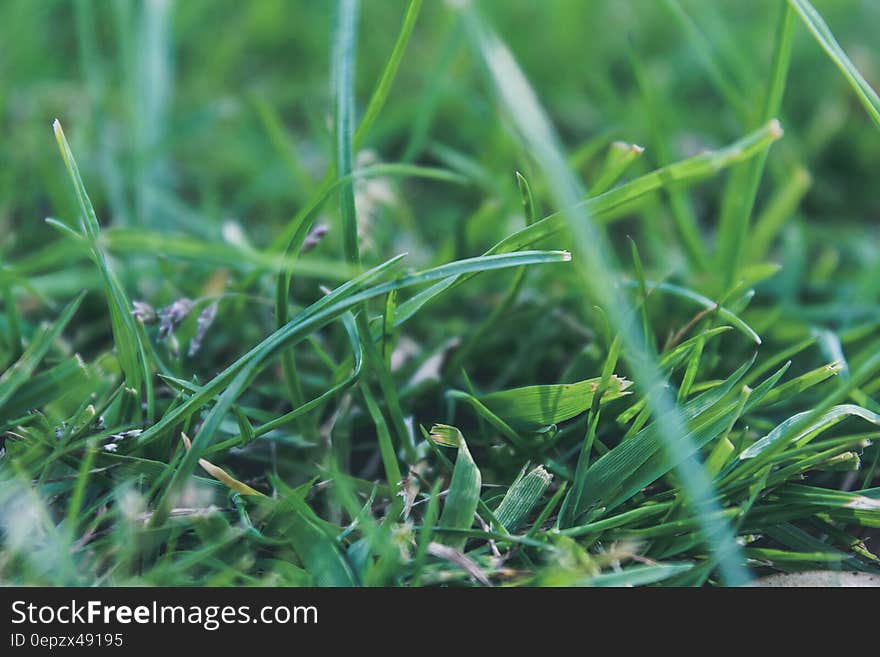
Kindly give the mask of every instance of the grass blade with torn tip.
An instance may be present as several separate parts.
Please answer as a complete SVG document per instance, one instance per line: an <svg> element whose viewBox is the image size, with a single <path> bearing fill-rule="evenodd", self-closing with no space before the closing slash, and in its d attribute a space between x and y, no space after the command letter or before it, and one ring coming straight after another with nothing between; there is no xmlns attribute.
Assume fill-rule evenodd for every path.
<svg viewBox="0 0 880 657"><path fill-rule="evenodd" d="M448 491L440 518L438 532L442 533L443 528L468 530L473 524L481 492L481 474L469 451L464 438L457 428L447 425L436 424L431 428L430 439L439 445L457 448L458 452ZM467 536L448 534L442 537L445 544L459 550L463 548L467 540Z"/></svg>
<svg viewBox="0 0 880 657"><path fill-rule="evenodd" d="M530 386L496 392L481 396L479 400L491 411L513 427L535 430L570 419L588 410L592 404L594 394L601 382L601 377L573 383ZM611 383L608 390L603 394L601 402L606 403L625 395L632 382L615 375L611 377Z"/></svg>
<svg viewBox="0 0 880 657"><path fill-rule="evenodd" d="M808 372L778 387L769 393L764 399L761 406L766 406L791 398L808 389L826 380L842 371L844 366L842 362L837 361Z"/></svg>
<svg viewBox="0 0 880 657"><path fill-rule="evenodd" d="M645 464L662 452L663 444L656 432L656 424L650 424L630 439L621 443L596 461L586 473L582 487L583 491L579 507L573 510L572 518L576 518L583 511L594 506L606 506L610 511L613 507L611 500L626 499L628 491L640 489L655 479L653 470L646 473ZM720 419L718 412L706 417L711 409L721 402L743 377L750 366L751 362L742 366L728 378L724 385L695 397L681 408L684 419L691 421L702 418L700 425L692 428L695 445L707 442L722 432L727 426L729 413L722 411Z"/></svg>
<svg viewBox="0 0 880 657"><path fill-rule="evenodd" d="M494 512L498 520L506 531L510 533L516 532L542 498L552 480L552 475L542 466L538 466L516 482L510 487L499 505Z"/></svg>
<svg viewBox="0 0 880 657"><path fill-rule="evenodd" d="M596 196L607 191L617 183L626 172L644 153L644 148L637 145L618 141L611 144L601 170L601 174L591 187L591 195Z"/></svg>

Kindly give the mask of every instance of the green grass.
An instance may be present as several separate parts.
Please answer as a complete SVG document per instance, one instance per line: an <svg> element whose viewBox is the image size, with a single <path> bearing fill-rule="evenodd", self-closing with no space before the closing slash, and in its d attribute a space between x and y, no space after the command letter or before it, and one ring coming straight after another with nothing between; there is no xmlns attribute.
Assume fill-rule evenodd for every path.
<svg viewBox="0 0 880 657"><path fill-rule="evenodd" d="M0 177L0 361L0 583L61 585L599 586L740 585L763 576L821 570L879 573L880 437L880 245L875 234L880 58L872 31L880 10L864 3L796 0L506 3L358 2L30 3L16 0L0 8L6 54L0 66L5 126Z"/></svg>

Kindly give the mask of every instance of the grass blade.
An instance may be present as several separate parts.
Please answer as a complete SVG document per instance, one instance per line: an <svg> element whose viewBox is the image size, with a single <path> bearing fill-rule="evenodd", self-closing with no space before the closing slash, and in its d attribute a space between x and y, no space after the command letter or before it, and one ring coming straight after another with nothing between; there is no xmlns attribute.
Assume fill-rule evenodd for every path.
<svg viewBox="0 0 880 657"><path fill-rule="evenodd" d="M481 474L469 451L465 440L460 431L455 427L437 424L432 427L429 438L439 445L457 448L458 453L448 491L439 523L441 528L458 529L465 530L471 528L480 498L481 484ZM448 534L443 537L443 542L450 547L461 550L467 541L467 535Z"/></svg>
<svg viewBox="0 0 880 657"><path fill-rule="evenodd" d="M796 11L815 39L845 77L870 116L876 125L880 128L880 98L877 93L867 82L843 50L819 13L808 0L788 0L789 4Z"/></svg>
<svg viewBox="0 0 880 657"><path fill-rule="evenodd" d="M511 486L494 512L496 517L506 532L513 533L517 531L541 499L552 481L552 475L542 466L538 466L516 482Z"/></svg>
<svg viewBox="0 0 880 657"><path fill-rule="evenodd" d="M4 406L11 400L13 395L26 383L44 358L55 341L70 321L82 302L85 293L82 293L64 309L56 321L51 325L45 328L28 346L19 359L0 376L0 412L6 411Z"/></svg>

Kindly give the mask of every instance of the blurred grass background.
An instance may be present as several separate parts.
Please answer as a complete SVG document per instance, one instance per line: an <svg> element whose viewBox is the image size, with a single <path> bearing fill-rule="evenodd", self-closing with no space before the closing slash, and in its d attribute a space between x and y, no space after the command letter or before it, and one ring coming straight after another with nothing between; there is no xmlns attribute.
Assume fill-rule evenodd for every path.
<svg viewBox="0 0 880 657"><path fill-rule="evenodd" d="M264 0L254 3L144 1L10 1L0 8L5 43L0 58L0 91L4 137L0 146L0 211L4 260L15 264L49 300L63 300L99 278L42 219L48 215L70 220L77 212L48 129L54 117L62 119L103 225L182 234L224 244L237 240L265 249L307 198L332 160L332 100L329 65L332 8L323 3ZM482 2L480 6L510 45L546 107L588 186L609 143L621 139L647 148L636 173L728 143L746 131L749 114L758 110L772 52L777 9L760 0L721 2L558 2ZM366 141L361 162L413 162L447 167L462 172L476 183L465 188L417 180L374 185L366 247L373 262L403 250L421 264L477 254L511 231L518 205L513 170L530 171L505 122L494 120L496 110L453 11L440 2L426 2L387 105ZM781 115L787 138L770 155L770 174L761 185L758 210L783 186L806 195L773 239L773 258L787 266L764 290L764 299L784 303L801 319L840 328L880 315L874 306L880 292L876 255L880 239L874 227L880 208L873 181L879 157L870 123L843 78L799 25ZM120 274L132 296L167 302L180 295L199 296L217 265L129 254ZM667 206L651 200L612 233L617 240L634 235L650 270L662 276L681 270L683 256ZM867 80L878 86L880 60L871 36L880 8L871 1L837 0L816 3ZM363 6L356 81L358 99L365 103L390 51L407 3L391 1ZM693 210L708 245L717 226L722 179L715 179L692 192ZM636 81L633 60L642 67L656 98L650 103ZM341 230L331 230L322 249L333 257L341 251Z"/></svg>

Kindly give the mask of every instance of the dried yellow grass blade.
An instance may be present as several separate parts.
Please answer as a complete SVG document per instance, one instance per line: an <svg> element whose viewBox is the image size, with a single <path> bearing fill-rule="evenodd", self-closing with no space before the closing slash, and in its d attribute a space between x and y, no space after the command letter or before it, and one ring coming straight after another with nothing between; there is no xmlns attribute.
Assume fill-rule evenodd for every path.
<svg viewBox="0 0 880 657"><path fill-rule="evenodd" d="M205 459L199 459L199 465L210 475L231 489L243 495L249 495L265 497L265 495L231 476L226 471L210 462ZM187 450L191 449L191 440L182 432L181 437Z"/></svg>

